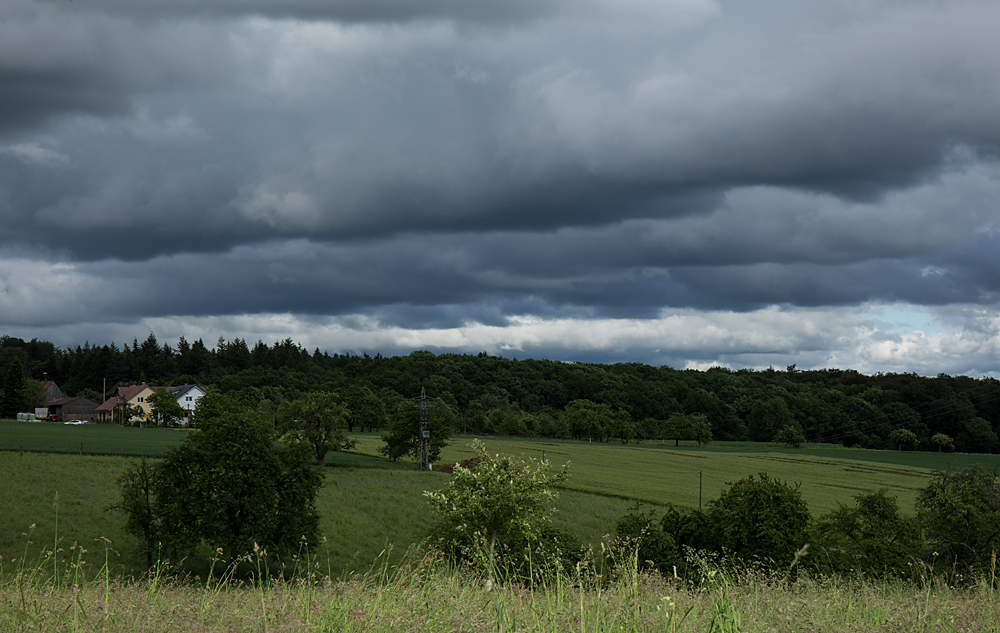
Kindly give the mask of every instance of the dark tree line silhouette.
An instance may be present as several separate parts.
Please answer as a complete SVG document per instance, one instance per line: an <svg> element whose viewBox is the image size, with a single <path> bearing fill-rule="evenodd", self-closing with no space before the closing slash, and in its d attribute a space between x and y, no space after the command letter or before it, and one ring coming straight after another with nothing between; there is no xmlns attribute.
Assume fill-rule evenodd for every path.
<svg viewBox="0 0 1000 633"><path fill-rule="evenodd" d="M426 351L391 357L309 351L290 339L269 343L219 339L212 345L182 337L174 344L160 343L152 333L143 341L120 346L88 344L61 349L46 341L0 337L0 372L7 372L12 361L19 360L30 380L54 379L67 394L100 398L103 387L122 381L140 381L155 385L193 383L211 387L251 407L272 407L318 391L336 391L364 385L381 398L391 413L400 400L418 395L422 387L450 407L455 432L558 437L629 442L655 439L697 441L707 439L700 423L681 428L699 429L699 436L678 437L678 415L707 423L713 441L739 440L772 441L788 429L800 432L806 441L885 449L913 448L938 451L943 446L962 452L1000 452L1000 380L943 374L933 377L896 373L866 375L851 369L797 370L794 365L782 370L734 370L718 367L701 372L631 363L605 365L533 359L514 360L485 354L436 354ZM917 444L893 442L901 428L914 434ZM930 440L942 434L952 440L952 445Z"/></svg>

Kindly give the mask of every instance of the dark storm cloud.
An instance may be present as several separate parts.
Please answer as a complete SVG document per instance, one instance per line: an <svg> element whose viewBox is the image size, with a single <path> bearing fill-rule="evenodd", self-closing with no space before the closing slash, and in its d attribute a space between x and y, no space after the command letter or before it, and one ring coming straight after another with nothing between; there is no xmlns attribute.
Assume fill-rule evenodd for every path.
<svg viewBox="0 0 1000 633"><path fill-rule="evenodd" d="M469 323L501 325L511 314L530 314L544 318L656 318L666 306L686 306L694 309L752 311L779 304L813 307L857 305L868 301L905 302L917 305L977 304L1000 298L1000 277L978 271L999 269L997 237L984 235L931 257L876 258L866 257L838 264L803 261L709 265L684 264L680 258L671 265L651 266L645 253L623 262L620 246L603 246L590 239L579 240L576 232L561 231L527 237L519 234L481 236L473 233L444 236L409 235L342 246L321 244L304 240L278 241L238 247L220 255L210 253L163 256L145 261L106 260L74 266L71 273L82 281L66 285L75 302L96 320L175 314L203 317L220 314L288 313L314 316L372 314L387 323L416 328L459 327ZM37 304L7 319L22 324L59 321L63 316L45 308L52 297L39 296ZM662 231L672 223L665 221L657 229ZM616 230L605 229L612 241Z"/></svg>
<svg viewBox="0 0 1000 633"><path fill-rule="evenodd" d="M999 296L994 249L1000 218L1000 59L994 54L1000 7L985 2L830 3L604 0L531 2L230 0L209 3L108 0L68 3L13 0L0 6L0 285L0 324L59 323L64 317L43 309L46 292L71 297L93 321L289 313L312 319L332 315L420 329L506 326L512 314L551 319L653 319L665 309L754 311L773 306L854 306L877 301L939 306L990 303ZM707 346L707 352L679 351L688 360L767 351ZM551 350L544 340L521 349ZM46 291L46 275L62 280ZM32 269L24 252L41 259Z"/></svg>
<svg viewBox="0 0 1000 633"><path fill-rule="evenodd" d="M206 3L194 0L160 1L98 0L88 3L87 9L118 14L153 17L166 16L227 16L258 15L267 17L359 21L406 20L416 19L459 18L481 20L501 20L518 19L547 13L564 3L552 1L547 2L516 0L500 3L451 0L221 0Z"/></svg>

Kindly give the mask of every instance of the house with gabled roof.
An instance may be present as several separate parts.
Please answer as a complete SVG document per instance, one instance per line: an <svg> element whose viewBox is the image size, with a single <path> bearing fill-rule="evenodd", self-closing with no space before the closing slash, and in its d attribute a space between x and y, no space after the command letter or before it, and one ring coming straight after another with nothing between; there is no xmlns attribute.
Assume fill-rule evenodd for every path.
<svg viewBox="0 0 1000 633"><path fill-rule="evenodd" d="M145 384L126 387L119 387L115 389L114 394L95 409L99 420L103 422L116 422L120 424L146 420L150 418L151 407L148 401L149 396L153 394L154 389ZM130 415L128 420L122 420L120 412L123 408L121 403L126 403L137 408L141 413Z"/></svg>
<svg viewBox="0 0 1000 633"><path fill-rule="evenodd" d="M173 394L181 408L185 410L185 417L181 422L183 426L189 426L191 417L198 401L207 393L206 389L200 386L192 384L178 385L180 386L167 387Z"/></svg>

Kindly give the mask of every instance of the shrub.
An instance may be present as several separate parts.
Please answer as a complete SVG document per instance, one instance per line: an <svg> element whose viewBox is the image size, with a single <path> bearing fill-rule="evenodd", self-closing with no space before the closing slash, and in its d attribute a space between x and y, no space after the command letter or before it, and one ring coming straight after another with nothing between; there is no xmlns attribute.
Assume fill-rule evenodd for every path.
<svg viewBox="0 0 1000 633"><path fill-rule="evenodd" d="M465 559L479 563L492 579L497 568L498 552L508 556L519 551L518 544L537 542L553 511L550 502L557 496L550 487L568 479L567 467L550 476L548 463L509 455L490 454L482 443L475 439L471 446L479 460L468 468L456 465L452 479L444 490L424 492L433 511L439 515L437 547ZM501 561L507 568L512 563L509 559Z"/></svg>
<svg viewBox="0 0 1000 633"><path fill-rule="evenodd" d="M616 526L616 537L638 548L638 562L640 569L655 569L665 575L670 575L675 566L684 565L678 546L672 535L664 531L663 527L656 519L654 510L644 513L637 510L620 518Z"/></svg>
<svg viewBox="0 0 1000 633"><path fill-rule="evenodd" d="M923 549L919 526L914 518L901 516L895 497L889 496L887 490L883 489L876 492L862 493L854 496L855 507L842 506L818 519L813 530L812 567L823 573L842 573L863 572L876 577L900 576L910 573L909 565Z"/></svg>
<svg viewBox="0 0 1000 633"><path fill-rule="evenodd" d="M985 471L977 465L960 470L934 471L930 484L918 492L916 506L918 519L933 547L958 570L964 572L989 569L991 552L1000 546L1000 485L995 474Z"/></svg>
<svg viewBox="0 0 1000 633"><path fill-rule="evenodd" d="M774 440L776 443L785 445L787 447L796 448L800 448L802 443L804 443L806 439L802 431L798 426L792 425L787 425L775 435Z"/></svg>
<svg viewBox="0 0 1000 633"><path fill-rule="evenodd" d="M720 547L747 561L757 559L766 567L787 567L793 560L796 553L807 541L807 530L811 516L798 488L769 477L766 473L760 473L757 477L751 476L736 482L717 499L708 503L707 518L715 537L715 546Z"/></svg>

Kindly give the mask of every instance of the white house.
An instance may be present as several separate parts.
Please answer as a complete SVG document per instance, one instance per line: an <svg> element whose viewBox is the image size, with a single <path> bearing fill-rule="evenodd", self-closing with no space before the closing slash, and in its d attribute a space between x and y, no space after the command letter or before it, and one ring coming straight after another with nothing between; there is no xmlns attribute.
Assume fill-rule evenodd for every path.
<svg viewBox="0 0 1000 633"><path fill-rule="evenodd" d="M199 399L205 395L206 391L203 387L191 384L169 387L168 389L172 392L181 408L185 410L185 416L181 423L185 426L189 425L191 416Z"/></svg>

